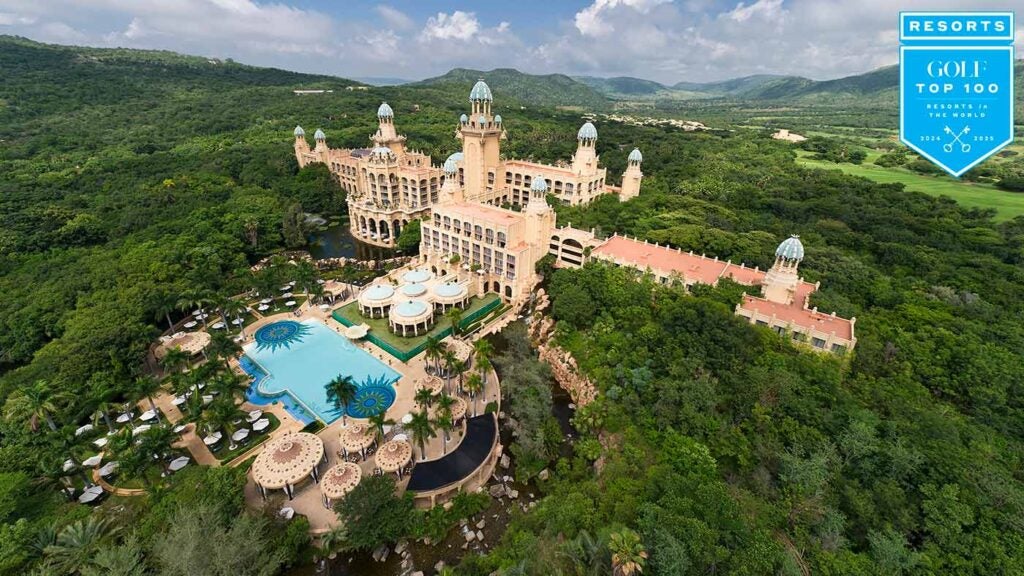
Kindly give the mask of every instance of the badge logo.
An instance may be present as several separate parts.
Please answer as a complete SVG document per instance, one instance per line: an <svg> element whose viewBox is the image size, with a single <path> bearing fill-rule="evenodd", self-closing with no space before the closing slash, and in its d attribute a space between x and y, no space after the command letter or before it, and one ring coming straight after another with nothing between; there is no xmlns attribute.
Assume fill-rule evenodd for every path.
<svg viewBox="0 0 1024 576"><path fill-rule="evenodd" d="M900 14L900 141L955 177L960 176L1013 141L1013 12L960 13L906 12Z"/></svg>

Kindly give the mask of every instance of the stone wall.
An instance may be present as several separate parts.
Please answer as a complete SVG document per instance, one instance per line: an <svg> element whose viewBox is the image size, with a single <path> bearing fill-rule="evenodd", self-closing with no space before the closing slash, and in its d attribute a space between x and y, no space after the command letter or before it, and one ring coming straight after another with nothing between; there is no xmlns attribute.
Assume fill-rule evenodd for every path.
<svg viewBox="0 0 1024 576"><path fill-rule="evenodd" d="M597 390L593 383L585 376L580 373L577 363L569 352L554 344L551 340L554 327L554 322L551 318L542 316L538 313L531 325L531 335L539 350L540 360L549 365L556 380L563 389L569 393L577 408L585 406L596 398Z"/></svg>

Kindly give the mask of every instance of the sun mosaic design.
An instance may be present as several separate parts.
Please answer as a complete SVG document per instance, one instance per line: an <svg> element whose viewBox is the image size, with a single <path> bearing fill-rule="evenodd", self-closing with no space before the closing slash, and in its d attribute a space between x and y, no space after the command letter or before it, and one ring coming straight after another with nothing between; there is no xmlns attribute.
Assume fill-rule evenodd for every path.
<svg viewBox="0 0 1024 576"><path fill-rule="evenodd" d="M286 320L272 323L258 329L255 334L255 339L257 350L264 350L269 348L272 352L280 348L290 348L291 344L302 341L303 337L311 331L310 327L295 321Z"/></svg>
<svg viewBox="0 0 1024 576"><path fill-rule="evenodd" d="M350 416L357 418L368 418L388 409L392 405L395 400L396 395L394 389L389 385L384 386L373 385L369 386L363 386L358 389L354 399L348 406L347 411Z"/></svg>

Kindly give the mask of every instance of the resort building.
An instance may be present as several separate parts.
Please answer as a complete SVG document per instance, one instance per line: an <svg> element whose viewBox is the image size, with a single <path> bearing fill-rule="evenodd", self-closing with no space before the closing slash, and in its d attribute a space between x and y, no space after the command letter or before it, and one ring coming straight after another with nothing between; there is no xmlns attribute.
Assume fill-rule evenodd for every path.
<svg viewBox="0 0 1024 576"><path fill-rule="evenodd" d="M487 84L480 80L471 88L469 109L460 117L455 134L463 149L449 156L442 166L433 166L430 156L405 149L405 138L396 132L393 109L384 102L377 111L379 125L369 149L329 149L323 131L315 131L315 147L310 149L300 126L295 129L295 152L301 166L320 161L327 164L347 192L352 232L367 242L392 247L402 227L413 219L421 219L420 258L416 268L391 282L369 285L359 294L359 313L367 318L387 318L390 330L405 337L430 332L439 316L454 306L465 310L474 297L493 292L509 303L527 300L538 281L535 264L548 253L554 255L558 266L578 267L591 258L647 272L663 283L678 282L688 287L696 283L714 285L722 278L762 289L760 296L746 295L735 312L754 324L767 326L815 349L839 353L855 347L854 322L810 307L809 296L819 287L800 278L797 270L805 252L797 236L786 240L778 247L775 263L769 271L617 236L601 240L591 231L555 226L555 215L547 200L550 195L567 204L585 204L602 194L615 193L624 201L640 195L643 155L638 148L629 152L620 187L608 185L596 151L597 129L589 120L577 132L577 149L569 164L558 166L502 158L501 142L506 136L502 116L492 113L493 96Z"/></svg>
<svg viewBox="0 0 1024 576"><path fill-rule="evenodd" d="M378 129L370 138L370 148L334 149L327 146L325 133L319 129L314 133L314 147L310 148L303 129L297 126L294 131L294 151L300 167L315 163L325 163L346 192L352 233L362 241L384 247L393 247L402 228L414 219L426 219L431 208L439 202L439 191L447 176L440 166L434 165L429 155L406 149L405 137L397 133L393 108L385 102L377 110ZM631 152L621 189L606 183L606 169L600 166L596 150L597 128L590 122L584 123L577 133L578 147L570 162L554 165L504 158L501 153L501 141L507 137L501 115L492 113L493 95L486 83L479 80L470 92L470 109L459 118L454 136L461 141L462 151L454 156L464 201L499 206L523 208L530 202L533 180L539 176L545 181L547 192L563 203L574 205L589 203L601 194L618 193L625 200L638 194L642 175L638 166L642 158L638 150Z"/></svg>
<svg viewBox="0 0 1024 576"><path fill-rule="evenodd" d="M848 319L820 312L809 305L809 297L820 285L804 281L798 274L798 267L804 256L804 247L797 236L786 239L777 247L774 265L767 271L710 257L615 235L591 250L590 258L637 269L652 275L659 282L665 284L678 282L687 287L697 283L715 285L724 277L741 284L761 287L761 296L745 295L736 308L736 314L755 324L768 327L781 334L788 334L796 342L821 350L837 353L852 350L856 343L854 332L856 318ZM570 262L560 257L562 264Z"/></svg>

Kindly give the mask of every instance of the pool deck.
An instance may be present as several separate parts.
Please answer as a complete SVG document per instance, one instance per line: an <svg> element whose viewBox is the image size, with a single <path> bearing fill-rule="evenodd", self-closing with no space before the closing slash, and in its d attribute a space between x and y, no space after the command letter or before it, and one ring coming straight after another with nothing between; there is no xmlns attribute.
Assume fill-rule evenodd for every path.
<svg viewBox="0 0 1024 576"><path fill-rule="evenodd" d="M265 503L250 476L245 489L246 500L249 507L278 509L289 506L309 519L312 534L324 533L338 524L336 514L323 506L320 488L308 478L296 488L295 498L289 502L282 491L271 491ZM405 364L369 341L357 340L354 344L399 372L402 376L394 384L396 399L387 412L387 417L397 422L407 414L417 409L414 399L415 382L428 377L426 355L421 353ZM352 298L337 301L326 311L306 301L293 312L285 312L264 316L254 315L256 320L244 328L242 345L251 342L256 330L265 325L280 320L297 320L318 319L331 329L343 335L345 327L330 315L335 309L355 301L354 293ZM347 424L345 419L339 418L316 434L324 441L328 463L320 468L324 471L340 462L340 433ZM280 426L270 434L271 438L303 429L305 425L286 411L280 403L256 407L246 402L241 407L246 410L257 408L275 414L281 422ZM221 464L191 428L183 433L178 445L189 450L198 464L216 466ZM426 461L436 460L455 449L462 442L466 429L466 419L461 425L453 430L445 451L440 432L426 444ZM496 372L492 369L488 375L484 389L474 402L463 396L468 403L467 418L472 416L475 404L478 414L482 414L485 406L491 402L500 403L500 386ZM159 409L174 423L182 418L181 412L171 404L173 394L165 393L154 398ZM228 465L239 466L260 452L265 442L232 460ZM373 456L368 456L360 465L365 476L371 475L375 466ZM515 313L513 308L492 322L499 325L505 316ZM451 381L452 395L458 395L457 378ZM404 490L409 478L407 474L398 486ZM418 460L420 451L418 446L414 446L414 460ZM409 268L404 268L392 273L400 274ZM349 416L347 422L360 421ZM232 363L234 369L240 370L236 362Z"/></svg>

